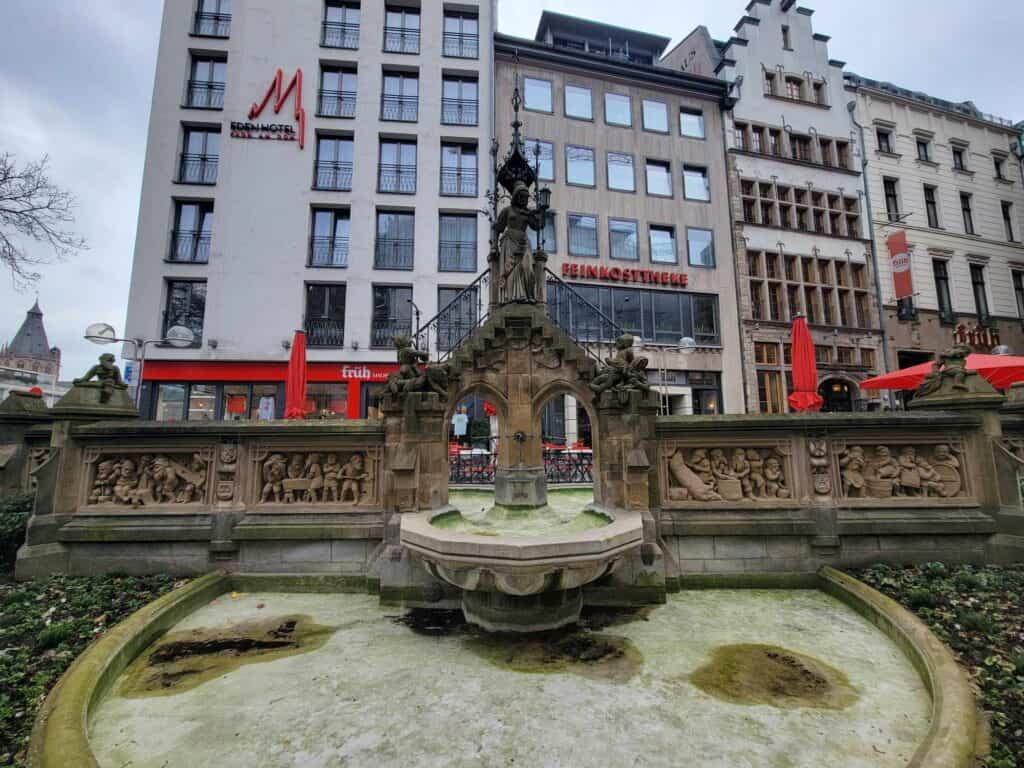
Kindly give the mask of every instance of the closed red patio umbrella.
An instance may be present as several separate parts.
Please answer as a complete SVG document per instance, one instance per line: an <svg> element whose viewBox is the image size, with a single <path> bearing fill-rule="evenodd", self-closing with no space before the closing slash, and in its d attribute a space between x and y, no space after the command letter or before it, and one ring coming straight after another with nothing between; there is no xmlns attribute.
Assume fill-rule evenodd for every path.
<svg viewBox="0 0 1024 768"><path fill-rule="evenodd" d="M1005 389L1013 384L1024 380L1024 356L994 355L972 353L966 359L967 370L976 371L998 389ZM882 389L899 390L916 390L927 375L932 371L933 363L927 362L868 379L860 384L861 389L878 390Z"/></svg>
<svg viewBox="0 0 1024 768"><path fill-rule="evenodd" d="M822 407L823 399L818 393L818 379L813 341L810 336L805 317L798 314L794 319L792 328L791 341L792 374L793 390L788 397L790 408L795 411L818 411Z"/></svg>
<svg viewBox="0 0 1024 768"><path fill-rule="evenodd" d="M306 414L306 384L307 380L306 359L306 337L304 331L298 330L294 335L287 373L286 384L285 419L303 419Z"/></svg>

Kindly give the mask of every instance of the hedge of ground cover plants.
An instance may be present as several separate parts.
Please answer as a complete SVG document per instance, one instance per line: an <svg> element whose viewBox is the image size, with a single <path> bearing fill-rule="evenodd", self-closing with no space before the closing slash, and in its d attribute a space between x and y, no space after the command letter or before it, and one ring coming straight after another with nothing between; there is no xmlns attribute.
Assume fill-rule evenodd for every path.
<svg viewBox="0 0 1024 768"><path fill-rule="evenodd" d="M874 566L854 573L861 580L899 602L919 616L943 642L951 648L976 685L979 704L990 716L992 734L991 754L983 764L989 768L1024 768L1024 564L1009 567L949 566L939 563L929 563L919 567Z"/></svg>

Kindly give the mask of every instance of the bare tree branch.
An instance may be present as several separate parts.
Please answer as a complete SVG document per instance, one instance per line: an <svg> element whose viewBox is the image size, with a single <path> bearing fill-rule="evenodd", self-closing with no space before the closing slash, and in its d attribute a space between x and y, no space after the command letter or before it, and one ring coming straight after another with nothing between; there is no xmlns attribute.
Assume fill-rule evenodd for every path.
<svg viewBox="0 0 1024 768"><path fill-rule="evenodd" d="M38 281L40 274L33 267L70 257L87 248L86 241L64 226L74 223L75 197L50 181L47 171L48 157L26 164L19 169L15 164L13 155L0 153L0 265L7 267L16 287L24 288ZM50 256L29 253L25 246L27 239L44 244L53 252Z"/></svg>

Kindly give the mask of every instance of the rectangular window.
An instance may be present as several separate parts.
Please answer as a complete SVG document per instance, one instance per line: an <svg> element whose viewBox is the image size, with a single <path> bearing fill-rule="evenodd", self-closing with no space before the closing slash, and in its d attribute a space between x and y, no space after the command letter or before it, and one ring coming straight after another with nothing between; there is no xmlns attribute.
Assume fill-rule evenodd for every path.
<svg viewBox="0 0 1024 768"><path fill-rule="evenodd" d="M659 291L651 293L652 311L653 340L657 343L668 344L678 344L680 339L684 334L684 327L682 311L684 308L679 295Z"/></svg>
<svg viewBox="0 0 1024 768"><path fill-rule="evenodd" d="M918 160L926 162L931 162L930 141L923 138L918 138L916 141L917 155Z"/></svg>
<svg viewBox="0 0 1024 768"><path fill-rule="evenodd" d="M993 156L993 161L995 176L996 180L1006 180L1005 171L1005 158L997 156Z"/></svg>
<svg viewBox="0 0 1024 768"><path fill-rule="evenodd" d="M309 265L315 267L348 267L348 262L350 235L350 215L348 210L314 209L313 214Z"/></svg>
<svg viewBox="0 0 1024 768"><path fill-rule="evenodd" d="M790 32L790 27L785 25L781 26L782 38L782 45L783 49L788 50L792 50Z"/></svg>
<svg viewBox="0 0 1024 768"><path fill-rule="evenodd" d="M607 155L607 176L609 189L620 191L635 192L635 177L632 155L610 152Z"/></svg>
<svg viewBox="0 0 1024 768"><path fill-rule="evenodd" d="M474 126L478 124L479 106L478 85L477 78L444 76L442 82L442 105L441 123L447 125L453 125Z"/></svg>
<svg viewBox="0 0 1024 768"><path fill-rule="evenodd" d="M595 161L593 149L569 145L566 149L567 183L585 186L595 187Z"/></svg>
<svg viewBox="0 0 1024 768"><path fill-rule="evenodd" d="M612 318L625 332L630 333L638 337L643 337L643 327L644 303L643 298L637 291L625 289L611 289L611 300Z"/></svg>
<svg viewBox="0 0 1024 768"><path fill-rule="evenodd" d="M639 260L638 243L638 224L633 220L609 219L610 256L614 259L634 261Z"/></svg>
<svg viewBox="0 0 1024 768"><path fill-rule="evenodd" d="M764 71L763 89L764 95L773 96L777 94L777 83L775 74L770 72Z"/></svg>
<svg viewBox="0 0 1024 768"><path fill-rule="evenodd" d="M383 89L381 103L381 121L415 122L418 118L418 75L414 73L402 72L385 72L383 78Z"/></svg>
<svg viewBox="0 0 1024 768"><path fill-rule="evenodd" d="M214 419L217 400L217 386L212 384L202 384L194 383L189 386L189 392L187 421L209 421Z"/></svg>
<svg viewBox="0 0 1024 768"><path fill-rule="evenodd" d="M763 153L765 145L764 140L764 129L758 125L751 128L751 150L756 153Z"/></svg>
<svg viewBox="0 0 1024 768"><path fill-rule="evenodd" d="M570 85L566 85L564 90L565 108L565 113L567 117L588 120L593 120L593 111L592 94L590 89L585 87Z"/></svg>
<svg viewBox="0 0 1024 768"><path fill-rule="evenodd" d="M875 349L863 348L860 351L860 357L861 365L874 369L876 364Z"/></svg>
<svg viewBox="0 0 1024 768"><path fill-rule="evenodd" d="M158 385L153 417L157 421L175 422L183 420L185 415L185 393L187 388L187 384L177 384L163 383Z"/></svg>
<svg viewBox="0 0 1024 768"><path fill-rule="evenodd" d="M346 419L348 404L348 386L346 382L308 382L306 392L306 398L307 416L315 414L322 419Z"/></svg>
<svg viewBox="0 0 1024 768"><path fill-rule="evenodd" d="M787 77L785 81L786 93L787 98L794 100L803 100L803 81L798 78L793 78Z"/></svg>
<svg viewBox="0 0 1024 768"><path fill-rule="evenodd" d="M757 370L757 376L760 411L764 413L785 413L785 407L782 392L781 373L777 371L771 371Z"/></svg>
<svg viewBox="0 0 1024 768"><path fill-rule="evenodd" d="M380 156L378 180L378 191L385 193L412 194L416 193L417 161L417 144L413 141L382 140L380 146Z"/></svg>
<svg viewBox="0 0 1024 768"><path fill-rule="evenodd" d="M646 178L647 194L652 195L672 197L672 181L670 164L666 162L646 160Z"/></svg>
<svg viewBox="0 0 1024 768"><path fill-rule="evenodd" d="M675 231L673 227L651 225L649 233L650 259L652 263L671 264L677 264L677 256L675 238Z"/></svg>
<svg viewBox="0 0 1024 768"><path fill-rule="evenodd" d="M965 159L965 151L963 147L952 146L953 169L962 171L966 170Z"/></svg>
<svg viewBox="0 0 1024 768"><path fill-rule="evenodd" d="M338 191L350 191L352 187L354 144L352 138L346 138L326 136L317 136L317 153L315 183L315 189Z"/></svg>
<svg viewBox="0 0 1024 768"><path fill-rule="evenodd" d="M216 183L219 160L220 130L209 128L186 128L184 132L182 150L180 161L178 181L183 183L212 185Z"/></svg>
<svg viewBox="0 0 1024 768"><path fill-rule="evenodd" d="M398 212L378 211L377 219L374 266L378 269L397 269L412 270L414 265L414 239L415 223L414 214L409 212Z"/></svg>
<svg viewBox="0 0 1024 768"><path fill-rule="evenodd" d="M681 107L679 116L680 134L683 136L701 139L705 139L705 126L704 115L702 111L689 109Z"/></svg>
<svg viewBox="0 0 1024 768"><path fill-rule="evenodd" d="M950 323L954 321L947 265L946 260L936 259L933 262L933 272L935 283L937 305L941 321Z"/></svg>
<svg viewBox="0 0 1024 768"><path fill-rule="evenodd" d="M772 342L755 342L755 363L762 365L779 365L779 344Z"/></svg>
<svg viewBox="0 0 1024 768"><path fill-rule="evenodd" d="M214 205L213 201L201 202L180 202L175 202L175 220L169 260L179 262L208 263L214 216Z"/></svg>
<svg viewBox="0 0 1024 768"><path fill-rule="evenodd" d="M350 2L338 2L334 0L329 0L325 4L325 10L322 28L321 46L332 48L357 49L359 45L360 17L360 7L358 3Z"/></svg>
<svg viewBox="0 0 1024 768"><path fill-rule="evenodd" d="M748 128L745 123L734 123L733 134L734 148L740 150L745 151L749 150L748 133L747 134Z"/></svg>
<svg viewBox="0 0 1024 768"><path fill-rule="evenodd" d="M693 228L687 228L687 239L688 263L692 266L715 268L715 260L713 231L709 229Z"/></svg>
<svg viewBox="0 0 1024 768"><path fill-rule="evenodd" d="M815 359L816 363L826 365L831 364L832 358L832 348L828 346L818 345L814 346Z"/></svg>
<svg viewBox="0 0 1024 768"><path fill-rule="evenodd" d="M475 272L477 268L477 218L475 214L462 215L448 214L441 214L439 222L440 239L439 271Z"/></svg>
<svg viewBox="0 0 1024 768"><path fill-rule="evenodd" d="M669 129L667 105L662 102L644 99L642 102L642 108L643 126L644 130L661 133L668 133Z"/></svg>
<svg viewBox="0 0 1024 768"><path fill-rule="evenodd" d="M985 280L984 266L977 264L970 264L970 272L973 292L976 310L979 322L987 322L990 318L989 308Z"/></svg>
<svg viewBox="0 0 1024 768"><path fill-rule="evenodd" d="M443 41L443 55L447 57L475 59L479 57L479 20L476 14L446 10L444 14Z"/></svg>
<svg viewBox="0 0 1024 768"><path fill-rule="evenodd" d="M536 139L525 139L524 144L526 158L535 169L540 180L553 181L555 177L554 170L554 152L552 143Z"/></svg>
<svg viewBox="0 0 1024 768"><path fill-rule="evenodd" d="M1005 201L1001 201L1001 209L1005 232L1007 240L1012 242L1016 241L1013 225L1013 207L1011 202Z"/></svg>
<svg viewBox="0 0 1024 768"><path fill-rule="evenodd" d="M557 252L557 247L555 213L548 210L543 229L539 232L531 227L526 231L528 235L532 249L536 250L540 249L548 253L553 253Z"/></svg>
<svg viewBox="0 0 1024 768"><path fill-rule="evenodd" d="M1011 271L1014 294L1019 318L1024 319L1024 272L1016 269Z"/></svg>
<svg viewBox="0 0 1024 768"><path fill-rule="evenodd" d="M885 203L889 221L898 221L900 217L899 209L898 186L897 188L898 180L891 178L884 178L883 183Z"/></svg>
<svg viewBox="0 0 1024 768"><path fill-rule="evenodd" d="M346 299L346 286L342 284L311 283L306 285L305 329L307 336L307 342L310 347L321 347L342 348L344 344L344 334Z"/></svg>
<svg viewBox="0 0 1024 768"><path fill-rule="evenodd" d="M407 54L418 54L420 50L420 14L418 8L394 6L386 6L383 50L387 52Z"/></svg>
<svg viewBox="0 0 1024 768"><path fill-rule="evenodd" d="M604 101L605 103L605 119L608 124L628 127L632 125L631 110L631 101L629 96L612 93L606 93Z"/></svg>
<svg viewBox="0 0 1024 768"><path fill-rule="evenodd" d="M934 228L939 228L939 219L936 192L936 187L928 185L924 185L924 195L928 226Z"/></svg>
<svg viewBox="0 0 1024 768"><path fill-rule="evenodd" d="M478 159L477 148L476 144L460 143L442 143L441 148L441 179L440 188L441 194L445 196L476 197L478 188Z"/></svg>
<svg viewBox="0 0 1024 768"><path fill-rule="evenodd" d="M479 296L476 287L471 289L440 287L438 291L438 307L437 344L439 350L447 351L455 348L474 330L480 315Z"/></svg>
<svg viewBox="0 0 1024 768"><path fill-rule="evenodd" d="M412 336L412 306L413 290L411 286L386 286L374 285L373 290L373 301L371 331L371 348L393 348L393 338L397 335Z"/></svg>
<svg viewBox="0 0 1024 768"><path fill-rule="evenodd" d="M568 251L571 256L598 257L597 217L593 216L577 214L568 214Z"/></svg>
<svg viewBox="0 0 1024 768"><path fill-rule="evenodd" d="M225 38L229 36L231 20L231 0L197 0L195 18L192 33L197 36Z"/></svg>
<svg viewBox="0 0 1024 768"><path fill-rule="evenodd" d="M529 110L545 112L549 113L553 112L552 87L551 81L527 77L524 80L524 107Z"/></svg>
<svg viewBox="0 0 1024 768"><path fill-rule="evenodd" d="M192 108L209 109L223 109L227 60L221 57L193 55L191 64L189 80L187 84L185 106Z"/></svg>
<svg viewBox="0 0 1024 768"><path fill-rule="evenodd" d="M960 192L960 198L965 234L975 234L972 209L972 194Z"/></svg>
<svg viewBox="0 0 1024 768"><path fill-rule="evenodd" d="M318 115L322 117L352 118L356 116L358 81L358 73L354 68L322 67L317 109Z"/></svg>
<svg viewBox="0 0 1024 768"><path fill-rule="evenodd" d="M707 169L694 166L684 166L684 197L689 200L706 201L710 201L710 187Z"/></svg>
<svg viewBox="0 0 1024 768"><path fill-rule="evenodd" d="M161 338L166 338L168 330L176 326L182 326L191 330L194 336L192 347L199 347L202 341L207 285L206 281L170 280L167 283L167 293L162 334Z"/></svg>

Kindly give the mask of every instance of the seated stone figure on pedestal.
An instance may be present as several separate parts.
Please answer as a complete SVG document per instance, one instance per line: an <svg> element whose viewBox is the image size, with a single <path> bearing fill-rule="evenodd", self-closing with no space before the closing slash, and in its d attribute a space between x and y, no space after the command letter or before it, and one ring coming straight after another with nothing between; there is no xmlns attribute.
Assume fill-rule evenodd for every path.
<svg viewBox="0 0 1024 768"><path fill-rule="evenodd" d="M967 345L959 344L939 355L939 359L933 363L932 370L920 384L909 407L918 408L933 406L940 407L955 407L972 403L976 404L985 403L1000 404L1004 399L988 381L978 373L967 368L967 359L971 351Z"/></svg>
<svg viewBox="0 0 1024 768"><path fill-rule="evenodd" d="M54 414L71 416L100 414L104 416L137 416L138 412L128 393L128 387L121 375L113 354L105 353L99 356L99 360L83 377L75 379L72 387L53 408Z"/></svg>
<svg viewBox="0 0 1024 768"><path fill-rule="evenodd" d="M622 334L615 342L616 354L612 357L607 359L590 384L591 389L600 397L605 391L617 394L621 400L627 398L630 391L638 391L645 394L651 392L646 373L648 358L634 356L633 348L634 338L631 334Z"/></svg>
<svg viewBox="0 0 1024 768"><path fill-rule="evenodd" d="M116 389L127 390L127 386L124 382L119 369L115 362L115 356L109 353L105 353L99 356L99 362L91 368L83 377L74 379L73 384L79 386L86 384L93 384L92 379L96 379L95 385L99 385L100 391L99 403L106 403L110 401Z"/></svg>
<svg viewBox="0 0 1024 768"><path fill-rule="evenodd" d="M399 366L399 371L390 375L386 387L386 392L398 400L409 393L436 393L444 400L447 396L452 372L448 364L428 364L429 353L415 349L407 336L399 335L394 337L393 342L396 348ZM424 364L424 369L420 370L420 364Z"/></svg>

